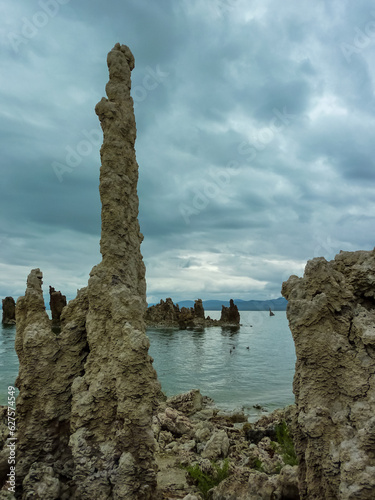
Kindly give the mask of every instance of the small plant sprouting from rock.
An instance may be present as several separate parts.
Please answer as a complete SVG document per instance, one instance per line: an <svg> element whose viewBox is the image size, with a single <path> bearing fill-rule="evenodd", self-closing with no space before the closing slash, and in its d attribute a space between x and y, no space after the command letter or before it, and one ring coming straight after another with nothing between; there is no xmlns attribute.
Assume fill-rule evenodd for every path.
<svg viewBox="0 0 375 500"><path fill-rule="evenodd" d="M212 461L212 465L215 470L214 475L207 474L203 472L198 464L191 466L186 467L187 471L198 487L203 496L204 499L208 499L208 491L212 488L218 485L218 484L229 476L229 462L227 458L223 463L222 467Z"/></svg>
<svg viewBox="0 0 375 500"><path fill-rule="evenodd" d="M288 427L285 421L282 421L281 423L275 426L277 441L281 448L281 455L285 464L293 466L298 464L298 460L295 452L294 445L291 435L290 435Z"/></svg>
<svg viewBox="0 0 375 500"><path fill-rule="evenodd" d="M254 461L253 468L258 471L261 472L265 472L262 461L258 458L257 457Z"/></svg>

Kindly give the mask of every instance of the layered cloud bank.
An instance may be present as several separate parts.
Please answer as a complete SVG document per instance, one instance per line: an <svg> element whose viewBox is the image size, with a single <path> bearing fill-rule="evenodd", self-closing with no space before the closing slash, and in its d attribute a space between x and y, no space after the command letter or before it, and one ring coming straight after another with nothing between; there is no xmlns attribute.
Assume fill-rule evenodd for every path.
<svg viewBox="0 0 375 500"><path fill-rule="evenodd" d="M372 2L340 1L309 3L297 9L293 3L235 0L163 2L129 1L124 7L117 2L44 0L35 5L24 0L4 6L5 23L0 39L7 78L1 83L2 193L0 200L0 297L22 295L25 276L32 267L42 267L47 285L54 285L71 299L86 282L90 269L99 260L100 202L97 190L101 132L91 106L100 99L105 72L101 64L107 48L125 36L138 60L133 75L133 94L138 130L137 150L140 166L141 229L145 236L143 251L147 268L149 302L158 302L161 298L266 299L279 297L282 282L292 274L302 275L305 260L319 255L330 259L340 250L372 249L374 172L372 131L374 126L374 18ZM15 43L15 35L23 37L27 43ZM77 47L85 47L85 58Z"/></svg>

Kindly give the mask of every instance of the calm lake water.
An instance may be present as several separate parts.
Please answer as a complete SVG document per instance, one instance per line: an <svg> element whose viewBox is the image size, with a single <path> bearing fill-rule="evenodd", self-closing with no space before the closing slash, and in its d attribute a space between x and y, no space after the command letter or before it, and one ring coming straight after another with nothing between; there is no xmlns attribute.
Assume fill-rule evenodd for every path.
<svg viewBox="0 0 375 500"><path fill-rule="evenodd" d="M154 365L165 393L169 396L195 388L199 388L202 394L213 398L217 406L223 409L243 409L252 417L258 416L260 412L252 407L258 404L270 411L293 403L292 383L295 363L295 351L285 312L276 312L274 317L270 317L268 312L244 311L240 313L242 326L238 329L232 328L211 327L206 329L184 330L160 328L150 328L147 332L151 343L150 354L154 359ZM7 387L14 384L18 371L18 359L14 349L15 327L2 325L0 332L0 404L6 404ZM213 318L219 318L220 311L205 312Z"/></svg>

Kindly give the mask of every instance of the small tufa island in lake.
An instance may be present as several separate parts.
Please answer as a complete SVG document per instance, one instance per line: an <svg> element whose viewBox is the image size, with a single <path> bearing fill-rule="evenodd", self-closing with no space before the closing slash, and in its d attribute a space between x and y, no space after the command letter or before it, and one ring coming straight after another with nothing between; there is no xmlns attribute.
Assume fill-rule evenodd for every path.
<svg viewBox="0 0 375 500"><path fill-rule="evenodd" d="M180 308L178 304L174 304L171 298L167 298L165 301L161 300L159 304L151 306L147 309L145 317L147 326L153 326L176 327L182 329L198 327L217 326L240 326L240 314L237 307L232 299L230 299L229 307L222 305L221 318L217 320L206 317L201 298L196 300L193 307L184 307Z"/></svg>

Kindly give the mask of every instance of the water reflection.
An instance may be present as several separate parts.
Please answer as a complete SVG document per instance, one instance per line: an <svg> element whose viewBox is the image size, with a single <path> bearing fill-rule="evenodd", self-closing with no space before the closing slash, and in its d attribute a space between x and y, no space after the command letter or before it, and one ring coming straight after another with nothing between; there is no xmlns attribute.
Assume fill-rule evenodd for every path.
<svg viewBox="0 0 375 500"><path fill-rule="evenodd" d="M252 312L242 314L240 327L215 327L184 330L171 330L167 333L161 329L149 329L148 333L151 343L150 353L155 360L154 364L164 391L169 395L195 388L200 388L202 393L213 398L219 406L234 408L260 404L271 409L293 403L292 384L295 359L294 346L288 326L285 313L278 313L277 318L269 318L267 314Z"/></svg>
<svg viewBox="0 0 375 500"><path fill-rule="evenodd" d="M147 332L151 343L150 354L154 359L154 365L163 389L167 395L172 395L198 387L203 394L212 397L220 407L227 408L252 407L253 404L260 404L270 410L293 402L292 385L295 361L295 352L285 313L279 313L273 318L262 312L241 313L241 327L222 327L198 328L183 330L176 328L149 328ZM7 387L14 384L18 371L18 360L14 347L15 325L3 325L0 331L0 404L5 404ZM53 331L58 335L60 327L54 327Z"/></svg>

